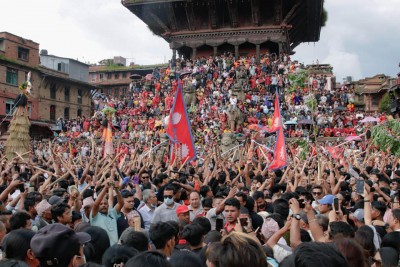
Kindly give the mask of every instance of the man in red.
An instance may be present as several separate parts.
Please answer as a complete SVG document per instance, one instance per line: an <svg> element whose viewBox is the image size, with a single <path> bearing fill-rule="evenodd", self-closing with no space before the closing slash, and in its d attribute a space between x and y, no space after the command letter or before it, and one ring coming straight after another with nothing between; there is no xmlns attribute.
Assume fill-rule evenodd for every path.
<svg viewBox="0 0 400 267"><path fill-rule="evenodd" d="M225 201L224 211L225 215L226 223L224 227L224 230L228 233L232 232L235 228L236 224L238 223L238 219L240 214L240 203L238 199L234 198L230 198Z"/></svg>
<svg viewBox="0 0 400 267"><path fill-rule="evenodd" d="M190 211L187 205L182 205L178 207L177 206L176 213L179 220L185 222L187 224L191 223L190 222Z"/></svg>
<svg viewBox="0 0 400 267"><path fill-rule="evenodd" d="M172 107L173 103L173 98L174 97L167 95L165 99L165 110L169 112Z"/></svg>

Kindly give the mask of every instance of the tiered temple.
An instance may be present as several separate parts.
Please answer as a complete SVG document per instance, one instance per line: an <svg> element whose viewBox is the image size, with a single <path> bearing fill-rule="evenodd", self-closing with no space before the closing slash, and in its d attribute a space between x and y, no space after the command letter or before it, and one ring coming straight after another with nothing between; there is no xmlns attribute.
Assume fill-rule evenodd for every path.
<svg viewBox="0 0 400 267"><path fill-rule="evenodd" d="M254 55L259 58L260 53L271 52L284 52L291 53L296 46L303 42L315 42L319 40L321 28L324 22L323 5L324 0L122 0L122 4L147 24L149 28L153 33L162 37L168 42L173 52L173 59L178 54L186 58L194 58L230 52L236 56L243 56Z"/></svg>

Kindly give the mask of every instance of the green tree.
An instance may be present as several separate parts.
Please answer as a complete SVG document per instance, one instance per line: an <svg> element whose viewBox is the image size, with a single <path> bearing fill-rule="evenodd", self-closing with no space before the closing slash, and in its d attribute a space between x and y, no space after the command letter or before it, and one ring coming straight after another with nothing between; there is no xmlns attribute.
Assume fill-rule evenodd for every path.
<svg viewBox="0 0 400 267"><path fill-rule="evenodd" d="M379 112L385 112L390 113L391 103L391 98L389 94L390 93L386 93L383 97L381 101L380 100L379 108Z"/></svg>

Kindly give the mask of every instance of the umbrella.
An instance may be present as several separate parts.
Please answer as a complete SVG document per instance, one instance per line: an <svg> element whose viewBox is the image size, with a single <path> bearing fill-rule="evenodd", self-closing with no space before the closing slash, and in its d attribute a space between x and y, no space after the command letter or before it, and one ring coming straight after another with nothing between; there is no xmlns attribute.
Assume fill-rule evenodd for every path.
<svg viewBox="0 0 400 267"><path fill-rule="evenodd" d="M151 80L153 78L153 74L148 74L145 76L146 80Z"/></svg>
<svg viewBox="0 0 400 267"><path fill-rule="evenodd" d="M359 136L349 136L345 138L345 141L359 141L363 139Z"/></svg>
<svg viewBox="0 0 400 267"><path fill-rule="evenodd" d="M360 121L362 123L377 122L378 122L380 121L376 118L369 116Z"/></svg>
<svg viewBox="0 0 400 267"><path fill-rule="evenodd" d="M142 79L142 76L138 74L134 74L130 76L130 79L133 80L138 80Z"/></svg>
<svg viewBox="0 0 400 267"><path fill-rule="evenodd" d="M189 71L185 72L184 72L180 74L180 77L181 79L188 75L191 75L193 73Z"/></svg>
<svg viewBox="0 0 400 267"><path fill-rule="evenodd" d="M344 111L347 109L345 107L339 106L335 108L334 107L334 111Z"/></svg>
<svg viewBox="0 0 400 267"><path fill-rule="evenodd" d="M309 125L313 124L312 120L304 119L305 120L301 120L301 121L297 123L300 124L311 124Z"/></svg>
<svg viewBox="0 0 400 267"><path fill-rule="evenodd" d="M297 122L295 121L288 121L283 124L285 125L297 125Z"/></svg>

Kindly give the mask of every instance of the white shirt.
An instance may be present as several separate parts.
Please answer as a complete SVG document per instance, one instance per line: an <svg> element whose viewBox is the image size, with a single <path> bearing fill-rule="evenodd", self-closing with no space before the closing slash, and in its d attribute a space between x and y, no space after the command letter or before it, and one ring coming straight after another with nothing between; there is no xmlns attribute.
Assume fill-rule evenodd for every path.
<svg viewBox="0 0 400 267"><path fill-rule="evenodd" d="M153 219L154 211L154 210L150 208L146 205L145 205L138 210L138 211L142 216L144 224L146 230L149 230Z"/></svg>

